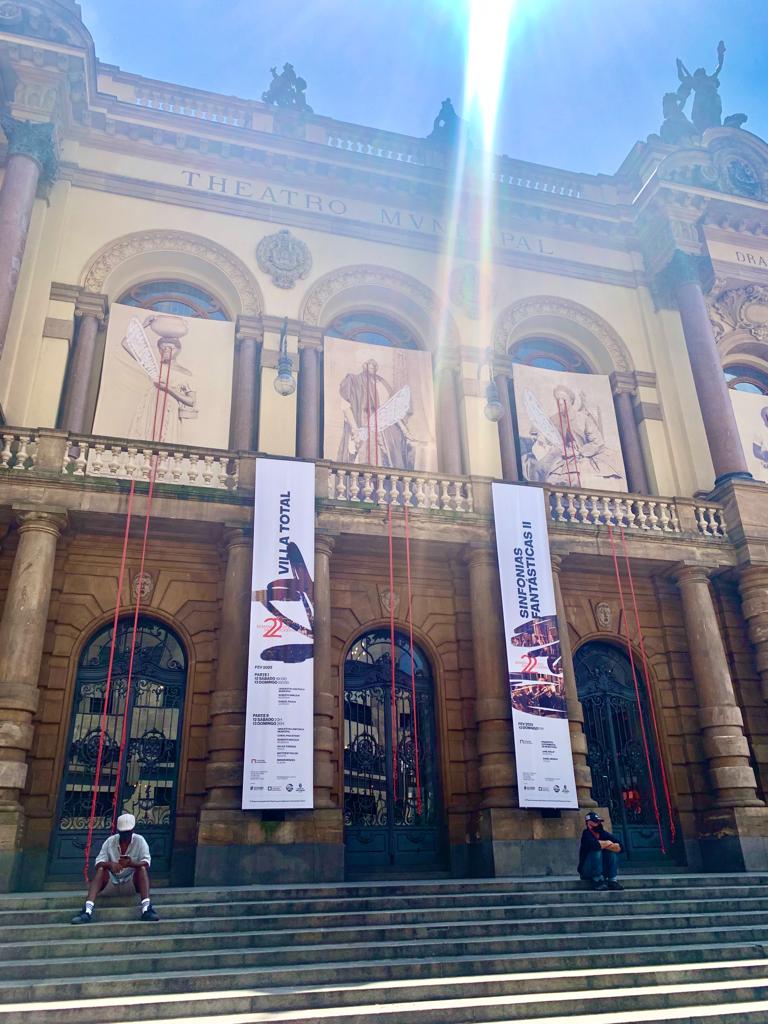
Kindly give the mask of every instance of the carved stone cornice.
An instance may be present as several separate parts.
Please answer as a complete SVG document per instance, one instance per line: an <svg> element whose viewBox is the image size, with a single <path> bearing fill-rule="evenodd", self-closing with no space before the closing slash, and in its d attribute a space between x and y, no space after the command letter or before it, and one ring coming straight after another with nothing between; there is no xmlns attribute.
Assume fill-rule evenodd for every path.
<svg viewBox="0 0 768 1024"><path fill-rule="evenodd" d="M263 321L261 316L253 316L241 315L237 317L235 335L237 341L252 340L259 344L263 343L264 326Z"/></svg>
<svg viewBox="0 0 768 1024"><path fill-rule="evenodd" d="M610 376L611 389L614 396L624 393L629 394L633 396L637 394L637 384L635 374L626 372L618 372L614 371Z"/></svg>
<svg viewBox="0 0 768 1024"><path fill-rule="evenodd" d="M58 160L54 125L49 122L36 122L21 120L3 112L0 116L0 124L8 141L8 156L22 155L30 158L36 162L40 171L40 180L42 184L49 185L55 180L58 168Z"/></svg>
<svg viewBox="0 0 768 1024"><path fill-rule="evenodd" d="M14 507L19 535L28 532L38 532L50 534L58 539L68 524L67 513L61 510L39 509L26 509L22 507Z"/></svg>
<svg viewBox="0 0 768 1024"><path fill-rule="evenodd" d="M80 286L57 282L51 283L50 300L74 304L77 300L82 290Z"/></svg>

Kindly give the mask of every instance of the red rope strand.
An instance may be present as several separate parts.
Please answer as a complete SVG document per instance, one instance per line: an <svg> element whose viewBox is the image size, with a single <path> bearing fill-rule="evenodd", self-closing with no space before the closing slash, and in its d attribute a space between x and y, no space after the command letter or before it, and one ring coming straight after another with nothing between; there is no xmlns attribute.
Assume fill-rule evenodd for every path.
<svg viewBox="0 0 768 1024"><path fill-rule="evenodd" d="M643 634L641 628L637 601L624 528L620 525L620 534L634 611L634 615L643 665L643 672L649 707L651 712L652 724L657 748L659 752L659 762L672 842L675 842L676 828L671 803L671 798L665 766L661 751L660 736L653 698L650 688L650 675Z"/></svg>
<svg viewBox="0 0 768 1024"><path fill-rule="evenodd" d="M419 755L417 713L415 673L413 627L412 588L410 545L408 500L404 500L404 513L408 599L409 640L410 650L411 678L412 721L414 746L416 797L417 815L421 817L422 807ZM408 498L404 494L404 499Z"/></svg>
<svg viewBox="0 0 768 1024"><path fill-rule="evenodd" d="M394 592L393 528L392 523L392 492L390 498L388 509L389 572L390 586L390 641L391 673L391 706L392 728L393 789L396 794L398 773L397 756L398 733L396 685L396 662Z"/></svg>
<svg viewBox="0 0 768 1024"><path fill-rule="evenodd" d="M666 849L658 804L655 782L651 763L649 746L645 726L638 680L625 605L624 594L621 580L618 560L612 526L608 522L607 525L622 614L627 634L627 647L638 709L642 740L650 785L653 807L660 839L662 853L666 854Z"/></svg>

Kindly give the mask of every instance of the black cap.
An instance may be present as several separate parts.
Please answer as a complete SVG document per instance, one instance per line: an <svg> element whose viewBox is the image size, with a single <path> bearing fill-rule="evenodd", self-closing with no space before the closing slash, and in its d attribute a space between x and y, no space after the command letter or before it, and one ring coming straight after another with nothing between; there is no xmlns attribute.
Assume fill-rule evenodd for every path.
<svg viewBox="0 0 768 1024"><path fill-rule="evenodd" d="M604 820L600 815L593 811L586 813L585 820L588 822L603 822Z"/></svg>

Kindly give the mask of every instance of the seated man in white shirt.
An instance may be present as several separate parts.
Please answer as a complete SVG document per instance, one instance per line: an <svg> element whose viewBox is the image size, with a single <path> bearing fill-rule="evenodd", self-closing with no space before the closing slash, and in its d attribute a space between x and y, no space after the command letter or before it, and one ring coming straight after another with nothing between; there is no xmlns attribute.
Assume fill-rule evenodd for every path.
<svg viewBox="0 0 768 1024"><path fill-rule="evenodd" d="M96 897L108 886L107 893L122 894L138 892L141 899L141 920L146 921L158 921L159 917L151 905L150 894L149 869L151 857L147 841L140 835L134 833L135 817L125 812L117 820L117 832L106 839L96 859L94 875L89 887L85 903L82 910L71 919L74 924L89 923L92 919Z"/></svg>

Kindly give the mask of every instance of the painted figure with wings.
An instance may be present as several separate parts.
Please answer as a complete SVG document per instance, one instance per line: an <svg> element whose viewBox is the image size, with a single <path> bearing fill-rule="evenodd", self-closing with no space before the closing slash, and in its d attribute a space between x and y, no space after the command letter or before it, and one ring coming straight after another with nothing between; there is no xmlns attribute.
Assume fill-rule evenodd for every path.
<svg viewBox="0 0 768 1024"><path fill-rule="evenodd" d="M407 420L411 413L411 386L406 383L396 390L379 374L377 361L370 359L363 366L361 372L346 374L339 386L343 418L342 434L337 460L344 463L372 464L390 468L415 469L415 448L420 442L412 436L407 427Z"/></svg>
<svg viewBox="0 0 768 1024"><path fill-rule="evenodd" d="M527 480L573 485L573 455L582 483L624 479L619 453L606 443L601 410L592 411L583 391L577 396L573 390L561 385L553 389L555 413L549 416L533 391L527 386L524 391L524 403L529 425L529 434L520 438L524 476ZM566 454L572 460L569 475Z"/></svg>
<svg viewBox="0 0 768 1024"><path fill-rule="evenodd" d="M134 316L130 321L121 345L148 377L147 387L135 410L129 430L128 437L144 440L160 440L171 443L184 443L183 428L184 421L198 417L197 396L193 386L192 373L176 361L182 345L179 339L187 333L188 328L183 318L166 315L150 315L142 322ZM146 327L158 335L156 351L146 333ZM164 417L159 413L165 405Z"/></svg>

